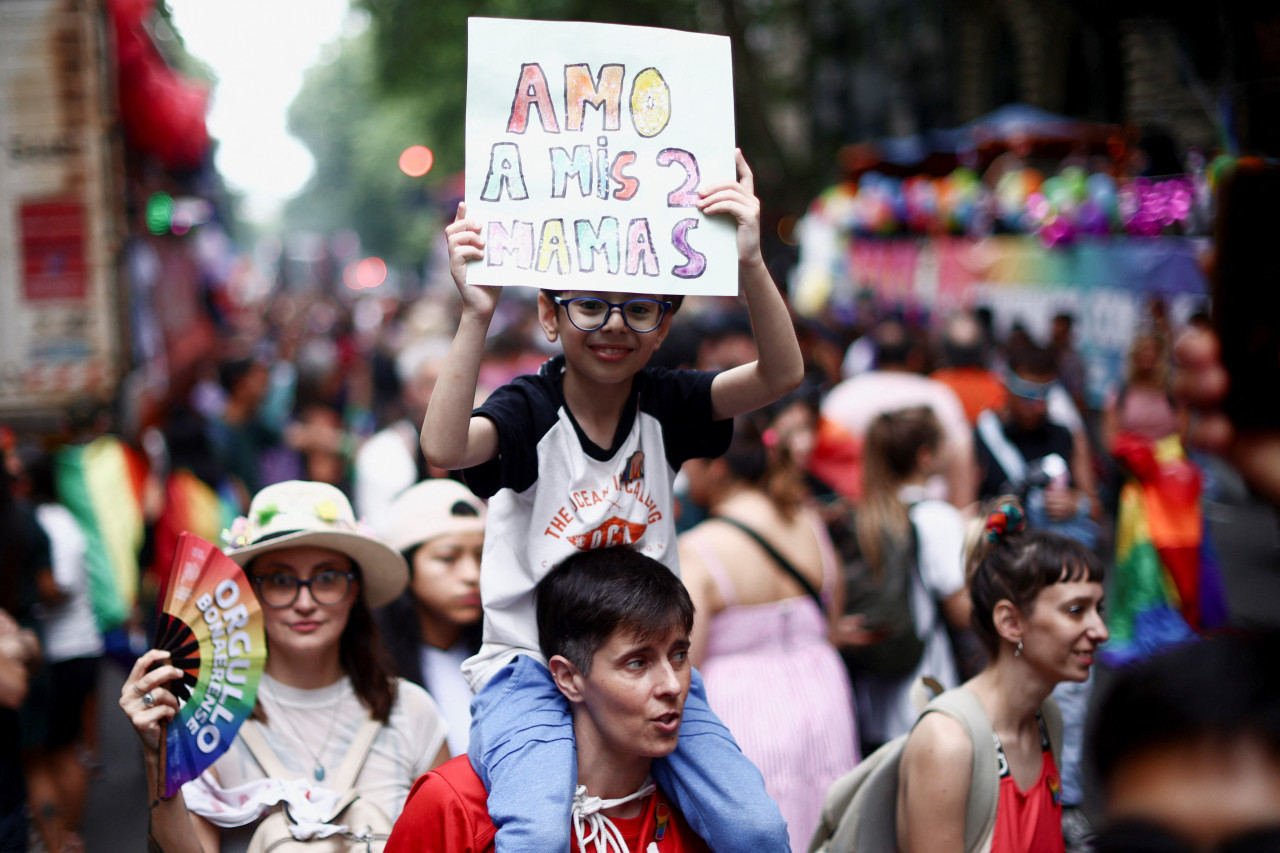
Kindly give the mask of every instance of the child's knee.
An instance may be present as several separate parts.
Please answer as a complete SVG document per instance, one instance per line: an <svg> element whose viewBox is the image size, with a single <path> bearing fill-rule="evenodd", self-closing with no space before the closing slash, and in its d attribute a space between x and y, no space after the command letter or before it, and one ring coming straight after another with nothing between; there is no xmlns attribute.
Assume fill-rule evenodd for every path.
<svg viewBox="0 0 1280 853"><path fill-rule="evenodd" d="M736 811L732 820L718 840L709 843L716 852L741 850L762 851L766 853L785 853L791 849L786 823L776 807L770 808L749 808Z"/></svg>

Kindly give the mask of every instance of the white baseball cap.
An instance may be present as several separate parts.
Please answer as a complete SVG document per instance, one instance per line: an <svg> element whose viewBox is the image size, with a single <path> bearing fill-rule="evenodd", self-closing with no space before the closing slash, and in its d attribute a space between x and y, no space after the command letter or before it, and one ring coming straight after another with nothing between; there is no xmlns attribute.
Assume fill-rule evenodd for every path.
<svg viewBox="0 0 1280 853"><path fill-rule="evenodd" d="M452 479L430 479L419 483L402 492L392 503L385 523L382 528L384 538L391 547L402 553L440 535L452 533L484 532L486 509L485 503L462 484Z"/></svg>

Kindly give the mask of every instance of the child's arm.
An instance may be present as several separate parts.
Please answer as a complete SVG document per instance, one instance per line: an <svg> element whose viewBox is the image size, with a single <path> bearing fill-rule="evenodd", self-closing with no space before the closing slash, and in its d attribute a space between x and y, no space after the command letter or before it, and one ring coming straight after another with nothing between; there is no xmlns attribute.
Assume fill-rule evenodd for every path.
<svg viewBox="0 0 1280 853"><path fill-rule="evenodd" d="M452 275L463 301L463 308L457 331L431 397L422 428L420 443L427 461L436 467L452 470L467 468L492 459L498 452L497 430L488 418L472 417L479 372L487 333L502 288L466 284L466 261L483 258L484 243L478 222L465 218L465 203L459 205L456 218L446 229Z"/></svg>
<svg viewBox="0 0 1280 853"><path fill-rule="evenodd" d="M765 264L761 253L760 204L754 193L753 174L739 149L736 154L738 181L709 188L699 204L706 215L726 213L736 217L740 288L745 297L758 351L757 361L726 370L715 377L711 389L713 416L718 420L749 412L773 402L798 387L803 379L803 360L788 309Z"/></svg>

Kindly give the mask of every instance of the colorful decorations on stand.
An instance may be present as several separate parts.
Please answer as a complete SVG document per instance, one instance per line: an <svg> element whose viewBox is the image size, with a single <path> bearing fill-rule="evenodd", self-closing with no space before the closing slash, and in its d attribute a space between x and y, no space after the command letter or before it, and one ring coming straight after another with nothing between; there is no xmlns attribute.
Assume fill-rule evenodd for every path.
<svg viewBox="0 0 1280 853"><path fill-rule="evenodd" d="M1140 237L1167 236L1204 236L1210 227L1213 184L1230 164L1218 158L1206 168L1200 158L1194 159L1194 173L1156 178L1139 177L1118 179L1104 172L1089 173L1079 165L1067 165L1048 177L1030 166L1003 172L993 185L965 166L939 178L921 174L899 179L869 170L856 179L833 186L817 198L809 211L828 220L833 226L859 236L941 235L946 234L984 237L995 233L1036 234L1047 247L1069 244L1079 238L1124 235Z"/></svg>

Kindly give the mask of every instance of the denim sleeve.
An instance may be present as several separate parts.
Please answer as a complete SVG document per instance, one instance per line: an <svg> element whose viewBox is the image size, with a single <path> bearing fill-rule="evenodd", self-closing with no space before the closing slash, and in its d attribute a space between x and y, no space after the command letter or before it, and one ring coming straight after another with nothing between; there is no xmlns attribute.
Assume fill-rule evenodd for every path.
<svg viewBox="0 0 1280 853"><path fill-rule="evenodd" d="M761 773L743 753L729 731L709 707L701 675L694 669L689 695L686 701L677 749L670 755L654 762L652 774L654 779L675 801L689 825L717 853L732 853L749 850L770 853L788 853L791 849L786 823L776 802L767 794Z"/></svg>
<svg viewBox="0 0 1280 853"><path fill-rule="evenodd" d="M495 853L516 853L525 851L559 853L570 849L572 801L577 782L577 767L572 718L566 701L545 666L523 654L499 670L472 700L472 719L468 754L472 765L488 791L488 810L497 829Z"/></svg>

